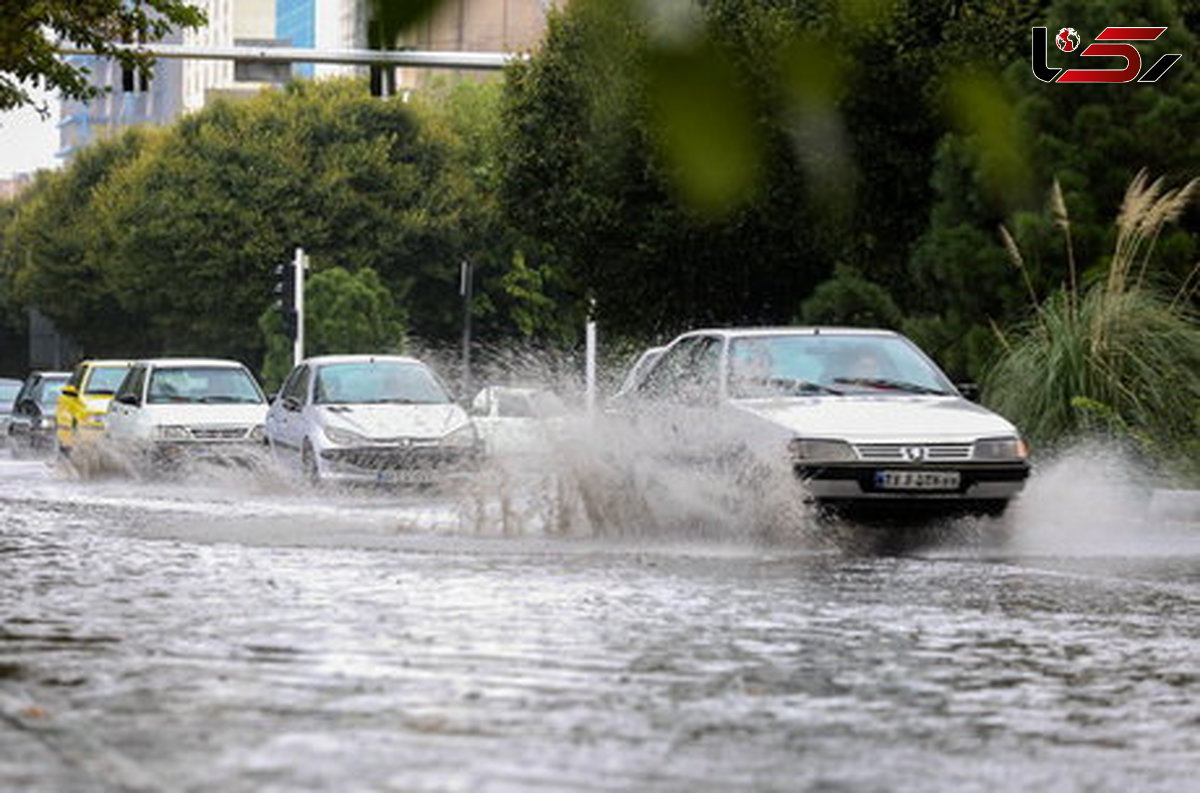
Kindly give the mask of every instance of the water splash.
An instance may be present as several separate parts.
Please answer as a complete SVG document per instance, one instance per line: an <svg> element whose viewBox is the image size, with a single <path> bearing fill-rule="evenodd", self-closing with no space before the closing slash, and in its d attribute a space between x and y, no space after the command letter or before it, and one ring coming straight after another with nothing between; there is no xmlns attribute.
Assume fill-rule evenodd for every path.
<svg viewBox="0 0 1200 793"><path fill-rule="evenodd" d="M1136 555L1169 553L1178 537L1175 527L1154 508L1156 489L1154 476L1143 463L1118 446L1101 441L1090 440L1075 444L1037 465L1023 493L1010 508L1008 517L1011 527L1010 549L1015 553L1034 555Z"/></svg>

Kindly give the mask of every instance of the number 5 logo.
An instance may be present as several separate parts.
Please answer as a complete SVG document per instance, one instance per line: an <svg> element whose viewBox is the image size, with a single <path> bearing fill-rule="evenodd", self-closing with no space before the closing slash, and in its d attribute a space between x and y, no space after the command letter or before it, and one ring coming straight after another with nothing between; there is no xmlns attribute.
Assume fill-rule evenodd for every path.
<svg viewBox="0 0 1200 793"><path fill-rule="evenodd" d="M1134 45L1126 43L1091 43L1079 53L1081 57L1119 57L1126 60L1125 68L1114 69L1051 69L1047 63L1047 27L1033 27L1031 60L1033 73L1037 79L1047 82L1072 83L1120 83L1131 82L1136 78L1140 82L1155 82L1177 61L1181 58L1181 54L1164 54L1154 65L1138 78L1142 63L1140 53ZM1097 42L1155 41L1166 31L1167 27L1106 27L1097 38Z"/></svg>

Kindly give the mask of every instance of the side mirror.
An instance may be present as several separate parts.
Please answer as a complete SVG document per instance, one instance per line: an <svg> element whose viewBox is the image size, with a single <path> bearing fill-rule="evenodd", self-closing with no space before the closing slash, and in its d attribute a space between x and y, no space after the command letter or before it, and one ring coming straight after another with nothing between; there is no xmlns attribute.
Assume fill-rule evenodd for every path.
<svg viewBox="0 0 1200 793"><path fill-rule="evenodd" d="M300 402L293 396L286 396L282 398L281 404L284 409L291 412L298 412L301 408Z"/></svg>
<svg viewBox="0 0 1200 793"><path fill-rule="evenodd" d="M114 400L120 403L131 406L138 406L140 402L137 396L131 393L127 393L116 397Z"/></svg>
<svg viewBox="0 0 1200 793"><path fill-rule="evenodd" d="M76 397L79 395L78 388L72 385L68 385L63 387L61 391L61 395L66 396L72 397Z"/></svg>
<svg viewBox="0 0 1200 793"><path fill-rule="evenodd" d="M956 388L965 399L974 402L980 401L981 392L978 384L971 382L956 383Z"/></svg>
<svg viewBox="0 0 1200 793"><path fill-rule="evenodd" d="M30 397L26 397L19 402L16 406L17 410L24 413L32 414L37 412L39 407L36 401Z"/></svg>

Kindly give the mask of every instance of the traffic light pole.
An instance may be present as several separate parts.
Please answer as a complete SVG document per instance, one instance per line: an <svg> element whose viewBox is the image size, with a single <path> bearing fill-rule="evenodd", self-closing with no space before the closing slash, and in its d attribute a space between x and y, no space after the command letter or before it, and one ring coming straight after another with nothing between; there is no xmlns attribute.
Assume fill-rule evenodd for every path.
<svg viewBox="0 0 1200 793"><path fill-rule="evenodd" d="M293 349L294 365L298 365L305 357L305 311L304 292L305 272L307 268L307 257L302 248L298 246L295 250L293 264L295 274L294 281L294 296L293 300L296 314L296 330Z"/></svg>

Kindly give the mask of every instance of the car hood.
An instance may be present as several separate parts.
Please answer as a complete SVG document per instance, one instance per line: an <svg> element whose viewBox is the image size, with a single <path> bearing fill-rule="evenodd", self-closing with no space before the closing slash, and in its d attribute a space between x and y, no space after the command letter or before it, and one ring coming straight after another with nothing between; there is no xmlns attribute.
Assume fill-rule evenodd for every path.
<svg viewBox="0 0 1200 793"><path fill-rule="evenodd" d="M146 406L146 411L156 424L165 425L210 426L225 425L255 425L264 423L267 408L266 404L166 404Z"/></svg>
<svg viewBox="0 0 1200 793"><path fill-rule="evenodd" d="M899 396L852 395L848 396L821 396L777 399L732 400L733 407L801 436L841 438L853 442L931 441L962 442L989 437L1013 436L1018 433L1011 423L986 408L961 398L937 396Z"/></svg>
<svg viewBox="0 0 1200 793"><path fill-rule="evenodd" d="M375 440L402 437L439 438L469 421L465 413L459 405L452 403L437 404L375 404L322 406L318 410L321 423L326 426L346 429Z"/></svg>

